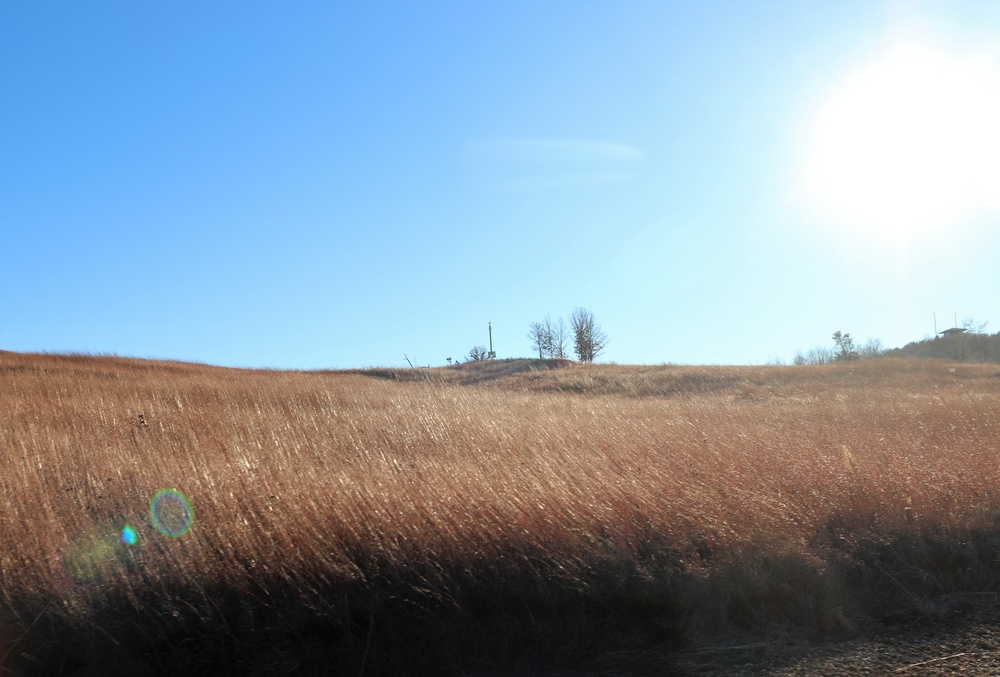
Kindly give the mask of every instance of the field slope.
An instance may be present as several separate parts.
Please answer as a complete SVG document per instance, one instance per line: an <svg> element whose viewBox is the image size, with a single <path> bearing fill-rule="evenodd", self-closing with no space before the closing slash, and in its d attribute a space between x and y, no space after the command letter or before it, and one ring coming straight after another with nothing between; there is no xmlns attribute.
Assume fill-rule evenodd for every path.
<svg viewBox="0 0 1000 677"><path fill-rule="evenodd" d="M1000 370L995 366L888 360L815 367L644 367L519 360L433 369L332 372L255 371L109 357L0 354L0 674L667 674L681 672L676 652L752 642L856 636L886 624L948 618L1000 592Z"/></svg>

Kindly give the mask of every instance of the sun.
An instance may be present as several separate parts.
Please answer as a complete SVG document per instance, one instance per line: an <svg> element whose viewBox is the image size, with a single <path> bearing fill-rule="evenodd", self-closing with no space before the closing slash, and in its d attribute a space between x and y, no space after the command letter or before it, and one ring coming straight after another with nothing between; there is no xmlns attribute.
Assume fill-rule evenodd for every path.
<svg viewBox="0 0 1000 677"><path fill-rule="evenodd" d="M1000 62L987 54L963 53L912 43L899 43L845 79L825 100L809 127L802 186L811 211L833 232L849 238L850 242L902 246L946 235L979 218L1000 214Z"/></svg>

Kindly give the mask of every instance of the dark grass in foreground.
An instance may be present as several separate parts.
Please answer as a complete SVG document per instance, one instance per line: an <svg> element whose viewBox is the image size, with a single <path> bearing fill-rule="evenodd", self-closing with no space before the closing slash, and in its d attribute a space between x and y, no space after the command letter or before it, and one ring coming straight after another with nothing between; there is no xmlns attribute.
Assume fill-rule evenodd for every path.
<svg viewBox="0 0 1000 677"><path fill-rule="evenodd" d="M669 674L676 650L787 638L847 637L878 625L946 617L1000 590L1000 470L1000 371L994 366L888 361L819 367L639 367L517 361L408 372L312 373L261 372L123 359L0 354L0 669L23 674L575 674ZM149 498L168 486L189 496L195 516L189 532L171 539L152 528ZM136 529L135 545L120 540L125 524Z"/></svg>

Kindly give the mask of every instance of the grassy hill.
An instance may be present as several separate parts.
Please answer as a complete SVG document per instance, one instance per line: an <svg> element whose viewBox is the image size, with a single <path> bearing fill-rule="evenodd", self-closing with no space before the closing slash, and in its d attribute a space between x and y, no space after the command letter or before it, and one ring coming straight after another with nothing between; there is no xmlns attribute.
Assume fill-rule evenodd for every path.
<svg viewBox="0 0 1000 677"><path fill-rule="evenodd" d="M906 358L937 359L950 361L989 362L1000 363L1000 333L995 334L975 333L970 332L961 334L929 338L909 343L903 347L890 350L886 353L889 357Z"/></svg>
<svg viewBox="0 0 1000 677"><path fill-rule="evenodd" d="M15 674L556 674L672 674L676 650L783 639L848 636L888 623L945 617L1000 591L1000 372L998 366L890 359L810 367L701 367L590 365L533 360L498 361L429 369L334 372L253 371L106 357L0 354L0 670Z"/></svg>

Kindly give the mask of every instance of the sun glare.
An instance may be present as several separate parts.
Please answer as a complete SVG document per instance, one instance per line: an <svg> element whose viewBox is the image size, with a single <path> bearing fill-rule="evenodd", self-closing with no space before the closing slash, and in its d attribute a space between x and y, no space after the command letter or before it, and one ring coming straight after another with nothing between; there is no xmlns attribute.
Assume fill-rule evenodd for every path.
<svg viewBox="0 0 1000 677"><path fill-rule="evenodd" d="M994 57L937 50L915 44L902 44L847 78L827 99L812 125L804 175L805 191L811 207L826 225L855 241L899 247L943 235L986 215L1000 215L1000 67Z"/></svg>

